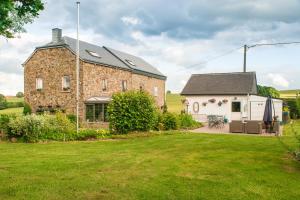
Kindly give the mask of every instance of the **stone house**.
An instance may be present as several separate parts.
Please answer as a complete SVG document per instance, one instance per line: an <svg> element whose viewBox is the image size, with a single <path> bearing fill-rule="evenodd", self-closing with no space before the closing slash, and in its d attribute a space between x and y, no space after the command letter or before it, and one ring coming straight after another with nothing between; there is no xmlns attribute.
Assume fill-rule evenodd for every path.
<svg viewBox="0 0 300 200"><path fill-rule="evenodd" d="M129 90L144 90L153 95L158 107L163 106L165 99L165 85L166 77L154 67L141 58L116 50L106 47L97 46L86 42L79 41L80 51L80 84L79 88L80 92L79 114L81 123L97 124L107 122L107 105L111 99L113 93ZM52 109L59 108L64 110L69 114L76 114L76 39L71 38L66 36L62 37L62 30L55 27L52 31L52 41L45 45L37 47L27 60L23 63L24 71L24 88L25 102L31 106L33 112L43 109Z"/></svg>

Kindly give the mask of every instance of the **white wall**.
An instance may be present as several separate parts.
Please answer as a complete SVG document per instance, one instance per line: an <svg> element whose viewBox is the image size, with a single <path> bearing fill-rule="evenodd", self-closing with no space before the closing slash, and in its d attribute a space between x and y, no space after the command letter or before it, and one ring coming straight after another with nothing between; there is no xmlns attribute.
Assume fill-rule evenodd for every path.
<svg viewBox="0 0 300 200"><path fill-rule="evenodd" d="M230 122L233 119L239 120L236 117L248 116L247 111L247 105L246 107L248 96L246 95L243 96L239 95L214 95L216 96L210 95L207 95L203 96L186 96L186 99L189 103L188 109L188 113L192 114L194 118L195 119L202 122L206 122L207 120L207 115L221 115L225 116ZM234 116L232 116L231 107L231 103L234 101L240 101L241 103L241 113ZM198 113L194 112L193 108L193 104L196 102L200 103L199 104L199 111ZM222 100L227 99L228 101L227 103L223 103L220 107L218 104L219 101L224 101ZM216 103L210 103L209 100L212 99L216 99ZM208 104L205 106L201 105L204 101Z"/></svg>
<svg viewBox="0 0 300 200"><path fill-rule="evenodd" d="M259 96L253 95L212 95L198 96L186 96L186 100L188 101L188 113L193 115L194 119L198 121L205 122L207 121L207 115L221 115L226 117L229 121L234 120L240 120L244 119L253 120L262 120L264 112L265 104L267 98ZM282 121L282 100L273 99L275 109L275 113L279 118L280 121ZM235 101L241 101L241 113L235 113L231 112L231 104ZM193 106L195 102L199 102L199 111L197 112L193 111ZM222 101L227 98L228 102L224 103L220 106L218 104L219 101L223 102ZM214 99L217 101L214 103L210 103L209 100ZM203 101L207 103L206 106L202 105Z"/></svg>

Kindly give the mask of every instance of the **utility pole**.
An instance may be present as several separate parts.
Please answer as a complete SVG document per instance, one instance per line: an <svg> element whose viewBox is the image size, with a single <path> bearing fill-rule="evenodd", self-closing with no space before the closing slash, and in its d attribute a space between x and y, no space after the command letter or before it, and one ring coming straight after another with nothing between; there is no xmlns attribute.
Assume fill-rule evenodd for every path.
<svg viewBox="0 0 300 200"><path fill-rule="evenodd" d="M76 50L76 130L78 135L79 129L79 108L80 92L79 88L80 82L79 78L80 78L79 74L80 70L79 61L79 11L80 1L76 2L77 6L77 33Z"/></svg>
<svg viewBox="0 0 300 200"><path fill-rule="evenodd" d="M248 46L246 45L244 45L244 59L243 72L246 72L246 59L247 55L245 54L247 54L247 50Z"/></svg>

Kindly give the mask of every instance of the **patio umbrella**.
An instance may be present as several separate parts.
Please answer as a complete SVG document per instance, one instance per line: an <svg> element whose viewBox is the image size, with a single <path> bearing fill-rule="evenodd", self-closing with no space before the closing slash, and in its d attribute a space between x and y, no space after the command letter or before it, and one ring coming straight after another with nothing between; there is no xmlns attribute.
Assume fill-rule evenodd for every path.
<svg viewBox="0 0 300 200"><path fill-rule="evenodd" d="M272 123L272 98L270 97L268 97L266 101L266 103L264 113L263 120L265 124L269 129L270 127L270 126Z"/></svg>

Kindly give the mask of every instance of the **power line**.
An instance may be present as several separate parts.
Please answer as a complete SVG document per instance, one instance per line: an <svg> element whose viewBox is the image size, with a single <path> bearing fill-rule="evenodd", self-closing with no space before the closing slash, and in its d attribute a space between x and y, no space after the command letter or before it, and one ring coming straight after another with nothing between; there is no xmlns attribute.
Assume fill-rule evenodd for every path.
<svg viewBox="0 0 300 200"><path fill-rule="evenodd" d="M262 46L272 46L281 45L296 44L300 44L300 42L279 42L277 43L266 43L256 44L249 46L246 47L250 48Z"/></svg>
<svg viewBox="0 0 300 200"><path fill-rule="evenodd" d="M201 62L191 65L187 67L186 68L190 69L195 67L201 64L207 63L212 61L215 60L219 59L220 58L230 54L242 48L244 46L240 46L240 47L233 49L229 51L227 51L223 53L213 57L205 60Z"/></svg>

